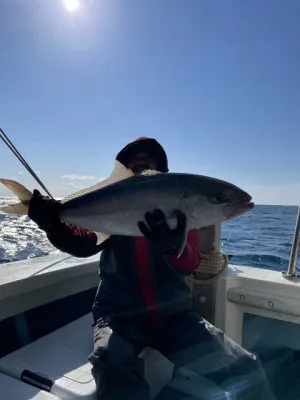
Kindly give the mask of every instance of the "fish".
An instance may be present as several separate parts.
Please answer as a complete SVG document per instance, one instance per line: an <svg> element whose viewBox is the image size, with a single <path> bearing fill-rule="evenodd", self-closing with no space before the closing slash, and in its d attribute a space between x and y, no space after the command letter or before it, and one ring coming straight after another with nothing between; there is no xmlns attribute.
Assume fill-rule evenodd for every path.
<svg viewBox="0 0 300 400"><path fill-rule="evenodd" d="M93 232L97 235L97 244L101 244L112 235L143 236L137 224L140 220L145 222L145 214L160 208L166 216L166 221L171 229L177 226L177 214L179 210L185 214L187 222L186 226L185 239L178 253L180 257L185 246L188 230L207 227L239 216L253 209L254 205L252 198L247 192L231 183L215 178L202 175L179 172L172 172L164 173L153 170L145 170L138 176L115 159L114 169L108 178L94 185L72 194L61 200L62 208L59 217L64 223L75 225ZM20 199L19 203L0 208L3 212L15 214L26 214L33 194L18 182L1 178L0 182L13 192Z"/></svg>

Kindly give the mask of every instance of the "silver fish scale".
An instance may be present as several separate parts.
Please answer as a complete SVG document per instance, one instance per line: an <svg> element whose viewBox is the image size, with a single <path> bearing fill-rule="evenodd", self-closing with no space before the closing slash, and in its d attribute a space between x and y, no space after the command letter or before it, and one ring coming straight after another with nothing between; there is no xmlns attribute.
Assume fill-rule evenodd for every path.
<svg viewBox="0 0 300 400"><path fill-rule="evenodd" d="M187 230L211 225L223 219L222 210L222 206L209 204L204 196L197 196L189 198L182 197L170 201L170 197L165 194L164 198L160 198L158 203L154 199L146 198L136 198L134 206L128 204L129 208L124 207L120 210L112 213L84 216L84 225L87 229L112 235L118 235L141 236L140 230L137 225L138 221L145 221L145 213L154 211L156 209L161 209L166 216L167 222L171 229L175 228L177 224L177 220L174 213L176 210L180 210L187 216ZM78 216L78 220L75 216L72 220L80 225L83 221L82 217Z"/></svg>

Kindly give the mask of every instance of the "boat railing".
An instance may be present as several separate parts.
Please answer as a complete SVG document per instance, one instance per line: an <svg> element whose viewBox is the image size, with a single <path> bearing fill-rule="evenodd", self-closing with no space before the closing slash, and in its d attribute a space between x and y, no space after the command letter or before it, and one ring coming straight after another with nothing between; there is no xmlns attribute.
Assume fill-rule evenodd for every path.
<svg viewBox="0 0 300 400"><path fill-rule="evenodd" d="M288 271L283 271L282 274L287 278L299 278L299 274L296 273L298 256L299 255L300 235L300 207L298 207L298 212L295 229L293 241L290 258L288 269Z"/></svg>

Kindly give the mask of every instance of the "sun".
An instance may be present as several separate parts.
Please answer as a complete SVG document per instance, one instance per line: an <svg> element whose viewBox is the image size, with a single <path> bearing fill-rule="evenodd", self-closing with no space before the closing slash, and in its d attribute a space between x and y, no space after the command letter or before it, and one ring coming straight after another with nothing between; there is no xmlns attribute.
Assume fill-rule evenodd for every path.
<svg viewBox="0 0 300 400"><path fill-rule="evenodd" d="M62 0L63 3L65 7L68 11L73 12L78 10L80 6L80 4L79 0Z"/></svg>

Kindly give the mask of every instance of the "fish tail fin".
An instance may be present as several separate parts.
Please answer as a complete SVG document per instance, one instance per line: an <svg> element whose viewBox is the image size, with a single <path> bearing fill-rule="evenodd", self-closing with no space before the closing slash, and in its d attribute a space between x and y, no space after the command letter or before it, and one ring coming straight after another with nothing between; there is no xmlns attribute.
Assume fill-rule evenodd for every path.
<svg viewBox="0 0 300 400"><path fill-rule="evenodd" d="M28 215L28 206L20 202L18 203L6 206L0 207L0 211L1 211L7 214L24 215Z"/></svg>
<svg viewBox="0 0 300 400"><path fill-rule="evenodd" d="M23 215L27 215L28 214L29 202L30 201L32 197L32 193L22 185L19 183L15 181L6 179L0 179L0 182L10 190L20 201L19 203L14 204L6 206L0 207L0 211L11 214Z"/></svg>

